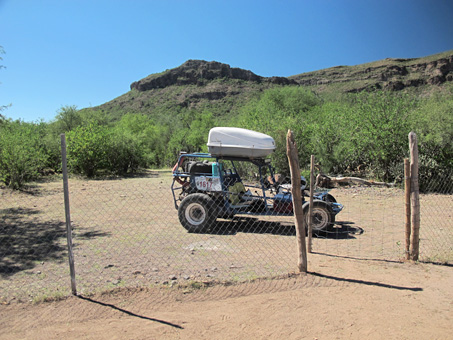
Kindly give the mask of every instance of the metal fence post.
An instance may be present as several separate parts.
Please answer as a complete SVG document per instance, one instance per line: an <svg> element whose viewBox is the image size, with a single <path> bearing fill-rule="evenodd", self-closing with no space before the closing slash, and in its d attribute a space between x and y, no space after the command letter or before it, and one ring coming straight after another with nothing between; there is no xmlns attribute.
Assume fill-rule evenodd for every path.
<svg viewBox="0 0 453 340"><path fill-rule="evenodd" d="M410 164L411 184L411 220L412 226L411 241L411 245L410 256L411 260L417 261L419 257L419 240L420 218L419 188L418 173L418 153L417 138L415 132L409 132L410 159L411 158Z"/></svg>
<svg viewBox="0 0 453 340"><path fill-rule="evenodd" d="M314 167L315 159L314 155L311 155L310 179L310 190L309 205L308 234L308 252L312 254L312 236L313 216L313 200L315 179L314 172Z"/></svg>
<svg viewBox="0 0 453 340"><path fill-rule="evenodd" d="M70 272L71 282L71 290L73 295L77 295L74 260L72 244L72 231L70 213L69 191L68 180L67 162L66 153L66 141L65 134L61 134L61 143L62 165L63 178L64 196L65 214L67 239L68 253Z"/></svg>

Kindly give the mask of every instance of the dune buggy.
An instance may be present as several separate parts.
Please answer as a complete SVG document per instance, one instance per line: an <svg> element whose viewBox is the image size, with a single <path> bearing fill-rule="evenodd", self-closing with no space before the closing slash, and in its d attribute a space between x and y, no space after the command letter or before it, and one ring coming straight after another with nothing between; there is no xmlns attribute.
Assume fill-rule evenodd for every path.
<svg viewBox="0 0 453 340"><path fill-rule="evenodd" d="M271 164L269 159L231 156L215 156L209 153L181 153L177 162L172 171L173 179L171 187L175 207L178 211L179 221L186 230L199 233L204 232L214 225L217 218L231 218L237 214L270 215L293 215L293 207L291 191L291 184L278 179ZM319 192L314 195L313 208L313 232L325 231L334 224L336 214L342 210L343 206L336 202L335 198L327 192ZM308 212L309 202L304 199L308 196L305 191L306 181L301 175L301 185L303 193L303 205L306 226L308 221ZM252 178L239 175L243 172L253 173Z"/></svg>

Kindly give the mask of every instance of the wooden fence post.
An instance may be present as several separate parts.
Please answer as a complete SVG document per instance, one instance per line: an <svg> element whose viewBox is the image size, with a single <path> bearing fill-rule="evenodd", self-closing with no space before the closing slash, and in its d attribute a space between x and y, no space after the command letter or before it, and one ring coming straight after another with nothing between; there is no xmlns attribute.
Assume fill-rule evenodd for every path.
<svg viewBox="0 0 453 340"><path fill-rule="evenodd" d="M314 155L311 155L310 172L310 190L309 205L308 234L308 253L312 253L312 235L313 215L313 201L315 181L314 170L314 166L315 160Z"/></svg>
<svg viewBox="0 0 453 340"><path fill-rule="evenodd" d="M66 227L67 241L69 262L71 282L71 290L73 295L77 295L74 260L72 244L73 244L72 237L72 231L70 213L69 193L68 178L67 164L66 151L66 141L65 134L61 134L61 143L62 165L63 178L64 196L65 213Z"/></svg>
<svg viewBox="0 0 453 340"><path fill-rule="evenodd" d="M287 155L289 163L291 175L291 188L293 208L295 221L296 237L297 242L298 268L300 273L307 273L307 252L306 247L304 218L302 206L301 185L300 170L297 152L297 148L295 144L294 137L292 131L288 129L287 138Z"/></svg>
<svg viewBox="0 0 453 340"><path fill-rule="evenodd" d="M417 261L419 257L419 241L420 219L419 187L418 176L418 153L417 138L415 132L410 132L409 135L410 159L411 188L411 220L412 228L411 237L410 260Z"/></svg>
<svg viewBox="0 0 453 340"><path fill-rule="evenodd" d="M409 159L405 157L404 162L404 167L405 189L405 209L406 215L405 222L405 236L406 234L405 250L406 254L405 255L406 260L410 260L410 247L411 225L411 185L410 164Z"/></svg>

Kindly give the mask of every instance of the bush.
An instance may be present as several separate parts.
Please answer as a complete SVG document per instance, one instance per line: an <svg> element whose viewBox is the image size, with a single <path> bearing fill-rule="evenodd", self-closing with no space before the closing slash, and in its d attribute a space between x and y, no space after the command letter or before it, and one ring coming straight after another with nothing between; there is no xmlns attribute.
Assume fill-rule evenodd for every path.
<svg viewBox="0 0 453 340"><path fill-rule="evenodd" d="M387 181L391 181L399 174L391 173L391 169L395 167L395 162L401 164L404 157L408 151L408 134L411 130L411 116L412 112L416 106L416 102L408 96L386 91L380 91L378 92L368 93L364 92L356 95L354 104L351 109L350 125L348 129L349 133L346 137L349 141L352 150L352 158L365 163L369 170L373 171L374 177Z"/></svg>
<svg viewBox="0 0 453 340"><path fill-rule="evenodd" d="M45 166L48 157L45 152L42 143L42 130L40 124L26 123L19 121L12 121L4 120L0 127L0 180L9 187L16 189L22 187L25 182L38 178L40 176L40 172Z"/></svg>
<svg viewBox="0 0 453 340"><path fill-rule="evenodd" d="M72 172L81 174L90 178L96 176L101 170L106 174L124 175L130 172L134 172L140 167L146 167L148 164L143 143L143 137L140 133L135 134L129 131L121 125L111 128L94 124L89 124L85 126L80 126L67 133L68 143L68 164Z"/></svg>
<svg viewBox="0 0 453 340"><path fill-rule="evenodd" d="M91 124L85 126L80 126L67 133L67 144L68 164L72 172L82 174L90 178L95 176L99 170L107 168L108 162L107 158L108 132L107 127Z"/></svg>
<svg viewBox="0 0 453 340"><path fill-rule="evenodd" d="M124 175L130 172L134 172L141 166L147 166L144 157L144 151L138 138L127 131L117 128L115 128L109 133L106 148L106 170L118 175Z"/></svg>
<svg viewBox="0 0 453 340"><path fill-rule="evenodd" d="M312 152L308 146L310 138L312 111L323 102L313 93L301 87L280 87L265 91L261 97L248 103L241 111L238 117L231 122L231 125L238 126L268 134L273 137L276 143L276 150L272 157L273 163L278 172L289 176L289 168L286 153L286 137L288 129L293 130L298 149L301 168L310 163L310 156Z"/></svg>
<svg viewBox="0 0 453 340"><path fill-rule="evenodd" d="M419 172L420 178L420 190L425 191L431 191L447 193L453 191L453 158L453 101L452 97L453 91L453 85L443 94L438 94L423 101L419 107L415 112L414 117L415 123L414 130L417 134L419 146L420 161L419 159L420 168Z"/></svg>

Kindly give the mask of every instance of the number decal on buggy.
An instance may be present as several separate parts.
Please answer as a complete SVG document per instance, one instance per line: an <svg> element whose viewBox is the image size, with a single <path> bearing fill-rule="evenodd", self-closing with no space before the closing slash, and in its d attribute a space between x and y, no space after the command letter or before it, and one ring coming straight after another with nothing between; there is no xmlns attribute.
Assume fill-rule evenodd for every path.
<svg viewBox="0 0 453 340"><path fill-rule="evenodd" d="M196 187L198 190L205 191L222 191L222 189L219 177L214 177L198 176L200 177L195 177L195 181Z"/></svg>

